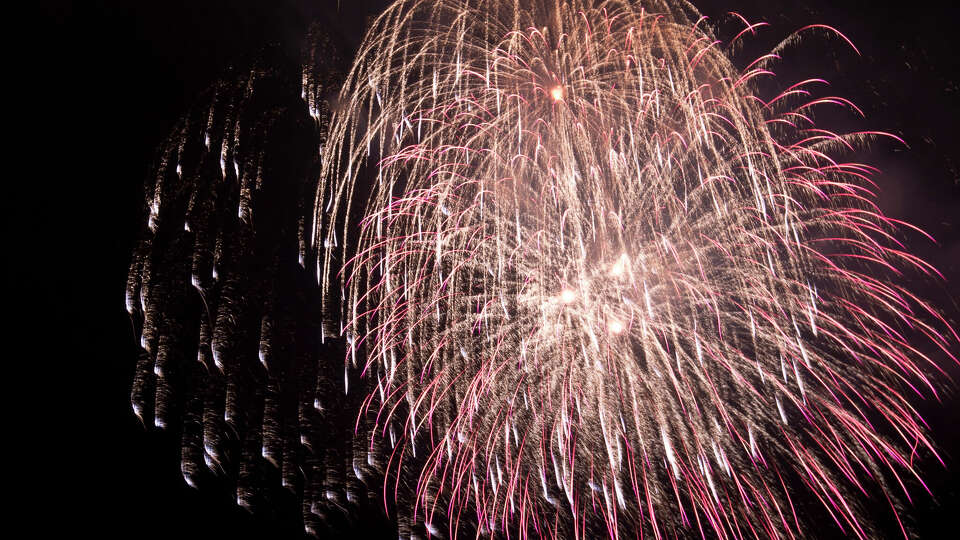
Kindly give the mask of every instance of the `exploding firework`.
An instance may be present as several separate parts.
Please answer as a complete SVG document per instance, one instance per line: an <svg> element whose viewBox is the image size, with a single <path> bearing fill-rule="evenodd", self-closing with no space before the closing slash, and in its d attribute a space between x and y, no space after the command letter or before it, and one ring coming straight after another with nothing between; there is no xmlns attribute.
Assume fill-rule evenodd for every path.
<svg viewBox="0 0 960 540"><path fill-rule="evenodd" d="M145 422L174 431L181 437L181 471L188 486L210 485L212 475L229 478L238 505L247 509L284 495L276 491L295 491L303 504L303 520L306 531L323 531L328 511L347 501L357 503L358 479L348 474L356 405L343 398L337 364L328 365L327 358L340 358L320 345L321 329L315 279L303 269L309 259L309 226L318 170L318 152L330 118L326 95L335 95L342 81L335 48L316 26L309 34L299 63L276 45L261 51L248 69L236 68L213 86L183 119L160 149L155 173L146 180L142 237L134 254L127 282L126 306L140 335L141 350L132 387L133 412Z"/></svg>
<svg viewBox="0 0 960 540"><path fill-rule="evenodd" d="M845 534L863 538L872 532L860 509L867 495L894 509L920 479L916 458L937 455L909 396L937 396L932 374L941 373L928 348L949 359L958 337L936 310L902 286L904 272L937 273L899 244L896 231L909 226L883 215L875 204L871 166L838 158L883 132L836 133L816 127L811 114L819 107L857 108L840 97L816 97L822 79L801 80L773 96L758 96L758 81L772 76L777 49L739 70L727 50L758 27L743 20L743 32L723 44L688 3L581 0L402 0L375 22L347 79L323 154L314 228L327 313L339 314L348 344L345 371L360 370L371 389L358 417L370 458L385 471L384 498L400 498L406 519L437 535L462 531L556 537L706 534L726 537L802 535L806 502L815 501Z"/></svg>

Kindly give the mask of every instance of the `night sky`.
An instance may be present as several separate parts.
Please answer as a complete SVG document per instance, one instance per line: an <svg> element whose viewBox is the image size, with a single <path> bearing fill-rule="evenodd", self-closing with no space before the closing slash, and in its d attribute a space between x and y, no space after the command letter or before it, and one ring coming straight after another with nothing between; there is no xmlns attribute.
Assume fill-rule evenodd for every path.
<svg viewBox="0 0 960 540"><path fill-rule="evenodd" d="M142 427L130 408L128 395L138 346L123 304L126 273L139 224L143 183L156 149L184 111L224 70L253 56L268 42L297 50L309 20L325 20L347 58L359 43L366 18L384 7L379 0L295 0L264 2L218 0L130 1L64 2L46 9L47 21L30 48L39 56L24 71L38 86L30 98L38 101L24 136L39 150L31 177L11 182L14 199L24 201L4 218L17 229L25 252L11 264L14 283L29 283L30 299L23 315L33 329L30 363L38 372L33 385L47 398L33 400L44 418L26 444L30 460L27 501L39 515L33 529L110 538L299 538L293 498L278 505L286 509L252 515L236 506L226 488L198 492L185 485L179 471L178 444L174 435ZM871 2L784 2L784 8L760 0L721 2L694 2L708 16L735 9L752 21L763 19L772 24L737 57L741 67L794 30L811 23L830 24L849 36L863 54L859 57L839 41L814 38L786 55L778 75L784 82L817 75L829 80L834 94L847 97L863 109L867 118L849 125L849 117L823 118L823 124L890 131L905 139L910 148L879 140L864 159L882 169L880 206L888 215L920 226L940 241L934 246L917 234L905 236L912 250L940 269L952 285L918 284L917 290L946 310L955 327L960 327L960 135L960 66L956 28L960 7L937 11L908 2L886 10ZM919 404L945 454L948 469L927 462L926 477L940 504L914 488L916 527L923 537L934 537L954 524L960 507L960 398L949 388L941 404ZM959 382L960 368L946 366ZM362 526L378 526L374 517Z"/></svg>

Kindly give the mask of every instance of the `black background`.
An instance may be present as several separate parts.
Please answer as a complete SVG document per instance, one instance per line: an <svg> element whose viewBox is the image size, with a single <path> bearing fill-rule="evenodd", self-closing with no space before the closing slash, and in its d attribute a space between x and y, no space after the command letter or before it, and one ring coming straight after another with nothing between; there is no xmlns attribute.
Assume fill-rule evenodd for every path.
<svg viewBox="0 0 960 540"><path fill-rule="evenodd" d="M123 304L125 276L140 218L139 202L154 150L201 91L228 67L274 41L296 50L307 22L318 18L326 22L348 57L359 43L366 18L383 8L383 0L288 0L273 2L215 0L62 2L45 8L45 18L31 39L13 52L23 61L15 74L32 83L25 104L14 102L9 107L25 109L27 122L19 135L31 153L6 158L28 164L29 173L8 179L7 190L16 205L3 216L17 253L6 265L10 283L28 298L15 313L25 328L10 341L28 345L22 362L32 368L22 381L30 395L19 402L28 410L25 435L14 439L21 458L13 462L34 532L137 538L286 538L300 535L288 515L250 514L236 506L226 490L194 491L185 485L179 472L177 446L172 435L142 427L131 411L128 398L137 346ZM786 54L779 74L785 82L812 75L828 78L834 93L854 100L867 115L851 127L892 131L905 139L910 148L882 141L870 148L868 162L882 168L880 205L887 214L919 225L940 241L936 246L915 235L905 235L912 249L938 267L952 284L917 283L917 288L946 310L956 328L960 285L960 77L956 26L960 9L935 10L916 3L884 7L875 2L785 2L783 7L760 1L713 1L697 4L714 18L731 9L772 24L743 51L741 66L792 31L810 23L831 24L847 34L863 54L859 57L840 41L814 36ZM941 402L919 405L943 449L948 468L931 463L925 475L939 502L915 490L914 525L923 538L951 532L960 506L960 450L957 391L948 389ZM845 127L849 116L824 119ZM947 367L958 381L960 369Z"/></svg>

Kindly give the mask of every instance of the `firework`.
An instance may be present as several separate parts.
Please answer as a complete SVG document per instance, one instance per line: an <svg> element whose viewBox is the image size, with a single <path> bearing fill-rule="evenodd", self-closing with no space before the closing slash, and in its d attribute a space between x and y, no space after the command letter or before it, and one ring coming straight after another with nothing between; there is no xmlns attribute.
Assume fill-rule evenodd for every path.
<svg viewBox="0 0 960 540"><path fill-rule="evenodd" d="M937 273L896 240L904 224L883 215L874 203L873 167L839 158L882 132L835 133L815 126L811 111L823 107L857 108L843 98L817 95L822 79L799 81L773 96L758 96L758 81L771 78L777 50L740 69L729 60L728 49L759 26L749 24L729 42L721 42L688 3L573 0L402 0L374 22L347 79L325 148L313 230L328 313L339 313L348 346L344 370L361 372L369 389L357 425L368 426L370 451L386 440L384 499L399 498L401 530L418 522L432 535L463 531L563 537L706 534L727 537L800 535L807 501L818 504L844 534L864 538L872 532L860 508L868 495L893 508L918 484L917 456L937 456L909 396L936 396L937 357L952 358L957 336L937 311L902 286L904 272Z"/></svg>
<svg viewBox="0 0 960 540"><path fill-rule="evenodd" d="M337 507L363 496L351 463L356 404L344 399L339 385L339 356L323 346L315 277L310 275L309 225L318 171L318 153L330 118L326 95L335 93L342 81L335 49L315 26L307 37L300 65L277 46L261 51L251 66L226 73L181 121L159 151L156 171L146 181L142 238L134 254L127 282L126 307L139 334L141 350L132 386L133 412L145 422L175 432L181 439L181 472L186 483L194 488L218 484L211 477L225 477L239 506L250 509L296 492L302 503L304 529L315 532L329 528Z"/></svg>

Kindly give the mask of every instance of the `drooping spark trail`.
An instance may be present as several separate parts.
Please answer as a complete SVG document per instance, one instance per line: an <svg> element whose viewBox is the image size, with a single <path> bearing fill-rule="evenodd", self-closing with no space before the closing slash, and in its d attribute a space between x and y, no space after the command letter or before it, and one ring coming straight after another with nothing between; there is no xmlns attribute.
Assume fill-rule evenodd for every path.
<svg viewBox="0 0 960 540"><path fill-rule="evenodd" d="M142 235L130 265L125 302L142 346L130 394L134 413L146 423L173 431L181 438L180 467L186 484L199 488L220 483L214 477L226 478L239 506L252 510L295 492L301 502L304 530L318 534L331 526L344 503L357 504L366 494L351 462L355 412L359 405L344 399L339 383L339 355L320 345L323 334L316 296L316 279L310 275L309 225L318 174L318 152L331 115L325 96L336 93L342 81L337 54L324 29L315 24L308 33L302 58L291 58L279 44L263 49L249 67L233 69L217 82L179 123L159 150L156 170L146 181Z"/></svg>
<svg viewBox="0 0 960 540"><path fill-rule="evenodd" d="M843 154L882 132L835 133L815 127L811 111L821 107L857 108L842 97L819 97L820 79L803 80L772 97L755 96L758 79L772 76L773 52L738 70L699 14L687 3L583 0L400 0L375 22L348 77L323 155L323 171L315 205L314 242L321 254L318 271L331 311L340 311L349 346L344 369L362 371L371 388L358 425L372 422L370 441L389 440L385 497L409 489L408 512L431 533L455 534L462 529L547 537L703 534L730 537L803 535L797 499L816 501L847 536L871 536L860 509L869 494L894 508L910 487L923 484L915 466L917 454L937 455L911 398L936 395L937 360L953 357L958 337L935 309L903 287L903 272L937 273L900 244L896 232L906 226L876 208L870 165L841 161ZM759 27L745 22L740 40Z"/></svg>

